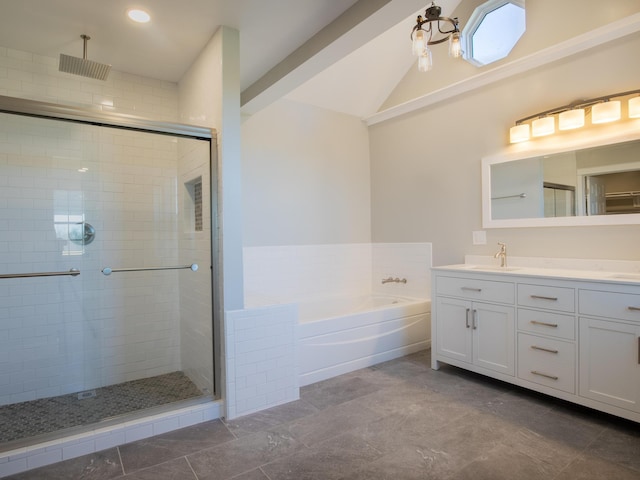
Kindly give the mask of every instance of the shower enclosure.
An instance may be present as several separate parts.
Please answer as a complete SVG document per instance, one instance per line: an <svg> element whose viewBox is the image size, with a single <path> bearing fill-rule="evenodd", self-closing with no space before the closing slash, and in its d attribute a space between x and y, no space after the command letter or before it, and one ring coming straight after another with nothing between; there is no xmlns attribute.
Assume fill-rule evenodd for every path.
<svg viewBox="0 0 640 480"><path fill-rule="evenodd" d="M100 115L20 100L18 113L0 113L0 426L0 449L47 439L132 415L148 414L192 402L210 400L214 394L213 285L211 161L215 151L215 135L208 129L148 122L132 117Z"/></svg>

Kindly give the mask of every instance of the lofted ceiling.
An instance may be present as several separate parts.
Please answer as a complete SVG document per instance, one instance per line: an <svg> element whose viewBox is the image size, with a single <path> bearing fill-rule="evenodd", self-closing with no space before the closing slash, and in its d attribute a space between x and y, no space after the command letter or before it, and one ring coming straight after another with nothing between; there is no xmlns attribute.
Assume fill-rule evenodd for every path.
<svg viewBox="0 0 640 480"><path fill-rule="evenodd" d="M409 52L409 32L418 9L422 10L429 2L423 0L228 0L0 0L0 46L55 58L61 53L82 57L81 33L91 36L88 46L88 59L111 64L116 70L173 82L178 82L220 25L224 25L239 29L241 42L240 61L241 90L248 89L318 33L357 3L381 4L380 12L391 12L389 6L393 4L393 18L385 22L372 22L368 40L363 45L352 42L333 42L341 48L333 48L330 58L305 71L305 75L277 95L303 102L360 116L375 112L414 61ZM135 24L126 17L126 11L133 7L145 8L153 18L149 24ZM461 0L441 0L443 14L450 14Z"/></svg>

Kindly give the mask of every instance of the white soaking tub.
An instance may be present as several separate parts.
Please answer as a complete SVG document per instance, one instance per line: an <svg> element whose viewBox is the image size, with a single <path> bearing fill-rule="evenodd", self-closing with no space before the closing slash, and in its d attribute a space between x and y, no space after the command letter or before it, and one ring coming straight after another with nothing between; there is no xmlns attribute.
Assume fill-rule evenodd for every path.
<svg viewBox="0 0 640 480"><path fill-rule="evenodd" d="M328 298L299 303L298 342L299 384L303 386L355 370L425 349L430 345L430 300L394 296L372 295L373 296Z"/></svg>

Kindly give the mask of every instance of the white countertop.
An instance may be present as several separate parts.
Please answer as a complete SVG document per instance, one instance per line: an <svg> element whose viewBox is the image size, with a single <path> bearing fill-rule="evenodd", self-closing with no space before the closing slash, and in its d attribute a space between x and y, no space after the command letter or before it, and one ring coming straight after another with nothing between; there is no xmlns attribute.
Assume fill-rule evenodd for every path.
<svg viewBox="0 0 640 480"><path fill-rule="evenodd" d="M497 265L479 264L472 264L467 263L461 264L433 267L432 269L438 271L460 271L490 274L513 275L514 277L525 276L545 277L549 278L617 283L636 285L640 285L640 273L633 272L619 271L583 270L580 269L550 268L510 265L507 267L501 267Z"/></svg>

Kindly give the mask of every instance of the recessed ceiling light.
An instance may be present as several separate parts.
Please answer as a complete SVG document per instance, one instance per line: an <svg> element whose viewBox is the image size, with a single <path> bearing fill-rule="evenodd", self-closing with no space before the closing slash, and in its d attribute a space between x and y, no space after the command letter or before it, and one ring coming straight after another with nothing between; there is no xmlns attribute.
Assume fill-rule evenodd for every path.
<svg viewBox="0 0 640 480"><path fill-rule="evenodd" d="M150 16L146 11L138 9L130 9L127 13L128 17L132 20L139 23L146 23L150 21Z"/></svg>

